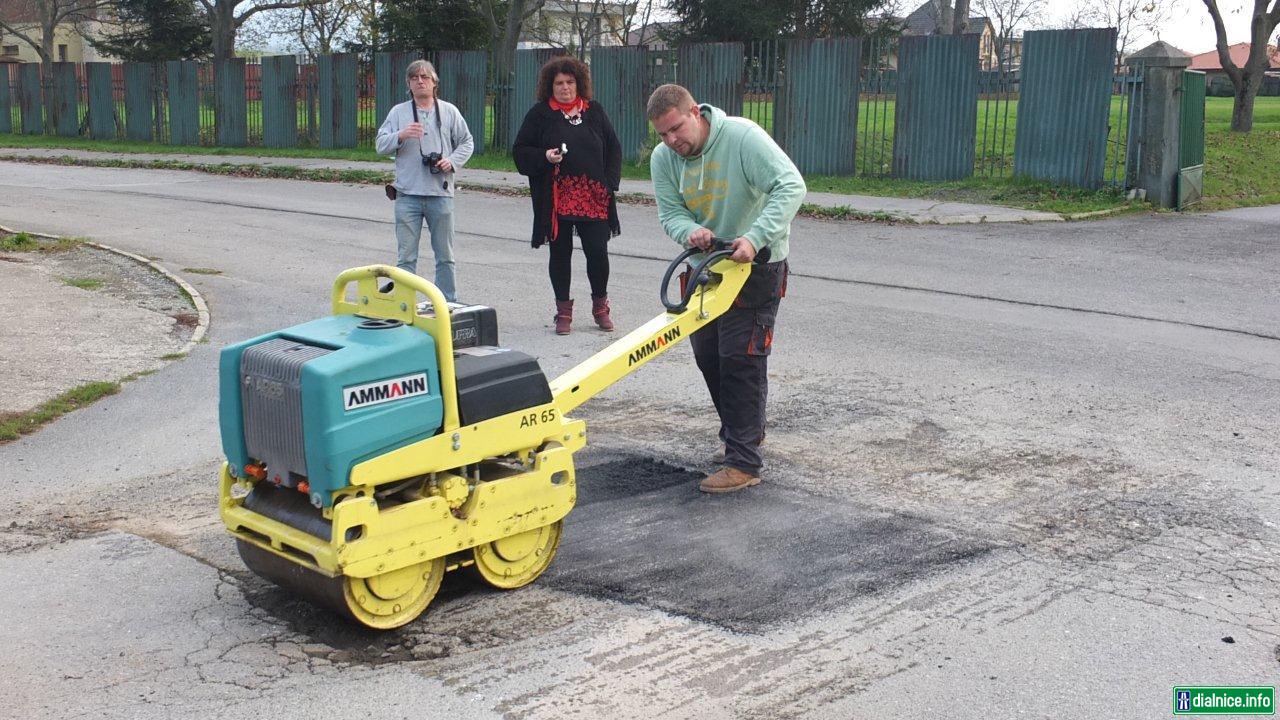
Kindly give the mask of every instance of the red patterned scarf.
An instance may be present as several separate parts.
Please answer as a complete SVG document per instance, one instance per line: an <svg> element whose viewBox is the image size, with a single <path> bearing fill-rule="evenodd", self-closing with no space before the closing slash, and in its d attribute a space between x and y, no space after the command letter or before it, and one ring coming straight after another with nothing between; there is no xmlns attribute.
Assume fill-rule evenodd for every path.
<svg viewBox="0 0 1280 720"><path fill-rule="evenodd" d="M567 115L574 115L579 114L587 109L588 103L586 100L579 96L569 103L562 103L556 100L553 96L548 102L551 108L559 111Z"/></svg>

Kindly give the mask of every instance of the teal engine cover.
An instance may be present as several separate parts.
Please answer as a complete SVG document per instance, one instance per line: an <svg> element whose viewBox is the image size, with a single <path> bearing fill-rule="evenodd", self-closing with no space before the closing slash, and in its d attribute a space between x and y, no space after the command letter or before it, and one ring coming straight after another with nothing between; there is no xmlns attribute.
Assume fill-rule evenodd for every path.
<svg viewBox="0 0 1280 720"><path fill-rule="evenodd" d="M219 413L223 449L234 474L243 477L248 463L264 464L268 481L292 488L306 482L312 504L322 508L333 504L332 492L346 486L353 465L437 434L442 424L443 407L435 340L427 332L398 322L341 315L312 321L227 347L221 352L219 374Z"/></svg>

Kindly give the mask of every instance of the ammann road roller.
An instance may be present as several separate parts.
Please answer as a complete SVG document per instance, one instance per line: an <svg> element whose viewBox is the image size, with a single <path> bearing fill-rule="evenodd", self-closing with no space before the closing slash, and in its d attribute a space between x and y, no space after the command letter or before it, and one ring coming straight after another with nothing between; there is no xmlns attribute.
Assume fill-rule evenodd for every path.
<svg viewBox="0 0 1280 720"><path fill-rule="evenodd" d="M450 306L436 286L411 273L380 264L341 272L332 286L332 315L229 346L220 354L220 427L225 457L220 480L220 513L247 567L262 577L375 629L391 629L412 621L426 609L448 571L465 568L496 588L513 589L530 583L549 567L561 540L563 520L573 508L577 492L573 454L586 445L585 423L568 417L576 407L667 350L728 309L749 275L750 266L731 261L724 241L687 272L678 302L667 300L672 273L697 252L685 251L668 266L660 293L666 311L549 383L534 357L498 345L495 313L490 308ZM379 291L386 278L394 282L388 293Z"/></svg>

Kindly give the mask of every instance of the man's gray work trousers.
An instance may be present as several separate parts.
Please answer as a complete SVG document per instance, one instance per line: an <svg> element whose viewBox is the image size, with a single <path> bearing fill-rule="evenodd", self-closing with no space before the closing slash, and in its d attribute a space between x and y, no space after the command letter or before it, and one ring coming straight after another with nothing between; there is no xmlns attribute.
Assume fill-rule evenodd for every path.
<svg viewBox="0 0 1280 720"><path fill-rule="evenodd" d="M759 476L762 464L759 446L764 436L766 420L765 410L768 390L767 363L771 348L775 321L781 298L785 295L788 267L785 261L753 266L751 274L732 307L721 316L692 335L690 340L698 367L702 373L721 421L719 436L725 445L725 465Z"/></svg>

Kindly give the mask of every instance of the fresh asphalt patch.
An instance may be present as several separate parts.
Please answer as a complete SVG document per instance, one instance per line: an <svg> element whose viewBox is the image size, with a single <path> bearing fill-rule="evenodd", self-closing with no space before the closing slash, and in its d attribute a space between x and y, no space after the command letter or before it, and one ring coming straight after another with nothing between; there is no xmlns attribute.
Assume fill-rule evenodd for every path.
<svg viewBox="0 0 1280 720"><path fill-rule="evenodd" d="M577 470L578 505L565 521L565 533L555 562L539 582L562 590L651 607L742 632L756 632L815 613L837 608L985 554L993 546L909 514L893 513L774 486L767 482L732 494L708 495L696 489L702 474L646 459L622 458Z"/></svg>

